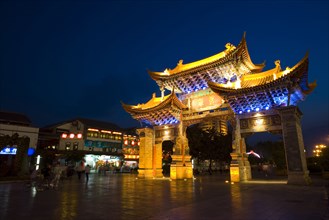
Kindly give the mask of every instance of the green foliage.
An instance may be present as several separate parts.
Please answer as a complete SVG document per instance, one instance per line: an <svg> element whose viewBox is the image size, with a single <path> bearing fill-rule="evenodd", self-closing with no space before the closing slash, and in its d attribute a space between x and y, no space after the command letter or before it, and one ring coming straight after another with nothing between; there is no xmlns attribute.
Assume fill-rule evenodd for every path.
<svg viewBox="0 0 329 220"><path fill-rule="evenodd" d="M232 139L231 135L226 135L220 134L216 129L202 130L199 126L195 125L187 128L187 137L189 142L190 154L193 158L197 158L199 161L210 160L210 161L214 160L218 160L224 162L230 162L231 159L230 154L232 151Z"/></svg>
<svg viewBox="0 0 329 220"><path fill-rule="evenodd" d="M284 144L282 141L275 141L277 142L271 141L267 141L263 142L259 142L254 146L247 146L247 151L253 150L255 152L261 155L262 159L254 158L250 156L249 160L251 164L256 164L261 162L263 163L264 162L275 163L278 169L286 169L286 162Z"/></svg>
<svg viewBox="0 0 329 220"><path fill-rule="evenodd" d="M322 170L320 159L319 157L308 157L310 158L306 158L307 166L308 169L310 173L320 173Z"/></svg>
<svg viewBox="0 0 329 220"><path fill-rule="evenodd" d="M0 136L0 151L2 150L8 146L13 146L13 145L12 141L13 143L11 136L7 135L2 135L4 136Z"/></svg>
<svg viewBox="0 0 329 220"><path fill-rule="evenodd" d="M323 148L322 153L322 155L320 157L320 164L322 168L323 171L329 171L329 148L327 147L325 148Z"/></svg>
<svg viewBox="0 0 329 220"><path fill-rule="evenodd" d="M16 133L15 133L11 136L8 135L0 136L0 150L3 150L5 147L10 146L17 146L17 153L16 151L14 170L10 171L12 175L21 174L20 172L26 170L27 170L26 164L24 164L24 160L27 160L27 154L30 142L30 141L29 137L21 137Z"/></svg>

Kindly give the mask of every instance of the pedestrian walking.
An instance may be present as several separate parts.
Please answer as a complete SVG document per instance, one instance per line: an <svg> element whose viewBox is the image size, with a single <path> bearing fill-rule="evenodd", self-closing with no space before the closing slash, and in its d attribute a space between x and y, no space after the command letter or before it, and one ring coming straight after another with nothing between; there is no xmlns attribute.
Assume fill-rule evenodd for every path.
<svg viewBox="0 0 329 220"><path fill-rule="evenodd" d="M78 176L79 181L81 179L81 175L83 172L85 168L84 169L84 164L82 160L79 165L78 165L76 169Z"/></svg>
<svg viewBox="0 0 329 220"><path fill-rule="evenodd" d="M52 168L50 164L47 164L45 168L42 171L43 178L45 182L45 184L49 189L50 180L51 182L52 172Z"/></svg>
<svg viewBox="0 0 329 220"><path fill-rule="evenodd" d="M57 188L61 177L62 171L62 169L59 162L57 162L53 169L53 173L54 177L52 181L50 187L51 185L51 187L56 189Z"/></svg>
<svg viewBox="0 0 329 220"><path fill-rule="evenodd" d="M85 170L86 182L90 181L89 180L89 175L91 168L89 164L87 164L86 168L85 166Z"/></svg>

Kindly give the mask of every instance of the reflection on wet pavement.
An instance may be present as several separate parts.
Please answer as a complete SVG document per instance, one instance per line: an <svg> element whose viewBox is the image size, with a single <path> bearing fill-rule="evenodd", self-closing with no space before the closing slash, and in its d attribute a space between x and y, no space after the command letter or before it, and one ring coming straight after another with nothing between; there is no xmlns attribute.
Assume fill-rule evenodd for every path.
<svg viewBox="0 0 329 220"><path fill-rule="evenodd" d="M277 219L294 218L294 216L312 217L314 219L327 215L326 203L323 199L323 187L312 187L305 191L306 187L271 184L235 184L225 183L228 177L218 175L197 177L196 179L178 180L171 181L167 178L159 179L139 179L133 174L115 174L104 176L93 174L87 184L83 179L79 180L75 178L63 181L58 190L46 190L41 192L34 189L24 187L24 183L0 183L0 219L19 219L19 218L55 220L88 219L191 219ZM312 210L300 209L300 205L312 207ZM296 198L301 193L306 199L302 197ZM288 202L297 200L301 202ZM308 200L313 201L310 205Z"/></svg>

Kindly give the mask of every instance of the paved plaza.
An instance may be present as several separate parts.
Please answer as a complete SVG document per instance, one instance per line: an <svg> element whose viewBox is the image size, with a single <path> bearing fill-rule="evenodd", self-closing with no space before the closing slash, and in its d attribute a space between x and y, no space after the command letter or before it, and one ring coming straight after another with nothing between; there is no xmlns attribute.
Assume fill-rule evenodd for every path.
<svg viewBox="0 0 329 220"><path fill-rule="evenodd" d="M248 183L241 183L231 184L224 181L228 179L228 174L220 174L200 176L195 179L182 180L156 179L152 180L138 179L136 174L117 174L105 175L91 174L89 182L85 183L84 178L79 181L76 176L70 180L64 180L58 190L51 190L37 191L33 188L28 188L24 182L0 182L0 219L6 220L25 219L41 220L91 219L96 220L107 219L152 219L156 220L169 219L193 219L241 219L264 220L269 219L306 220L329 219L329 208L327 186L328 182L315 177L312 186L300 186L286 185L286 181L273 179L255 180Z"/></svg>

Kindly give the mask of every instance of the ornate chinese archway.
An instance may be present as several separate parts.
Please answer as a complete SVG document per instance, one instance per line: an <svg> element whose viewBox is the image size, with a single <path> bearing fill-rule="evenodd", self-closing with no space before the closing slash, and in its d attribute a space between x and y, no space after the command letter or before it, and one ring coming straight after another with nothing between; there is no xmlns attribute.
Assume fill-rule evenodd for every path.
<svg viewBox="0 0 329 220"><path fill-rule="evenodd" d="M219 120L225 122L229 120L234 127L232 160L230 172L232 181L236 182L250 180L251 176L250 167L246 154L244 135L250 133L276 130L282 132L285 146L288 168L288 184L304 184L309 182L309 178L306 164L300 119L301 114L296 104L303 99L315 88L316 84L308 84L308 54L292 68L281 69L280 61L276 61L273 69L262 71L265 64L253 64L250 58L244 35L238 46L236 47L228 43L225 50L213 56L201 60L186 64L181 60L174 69L166 69L162 72L149 72L150 76L156 81L161 91L161 97L154 95L146 104L130 105L122 104L124 109L135 119L148 126L138 129L140 137L140 153L139 176L147 178L162 177L161 168L161 156L162 152L161 145L164 140L172 140L175 144L170 176L173 179L193 178L192 166L188 152L188 141L186 137L186 127L192 124L211 119ZM169 95L164 95L165 89L172 91Z"/></svg>

